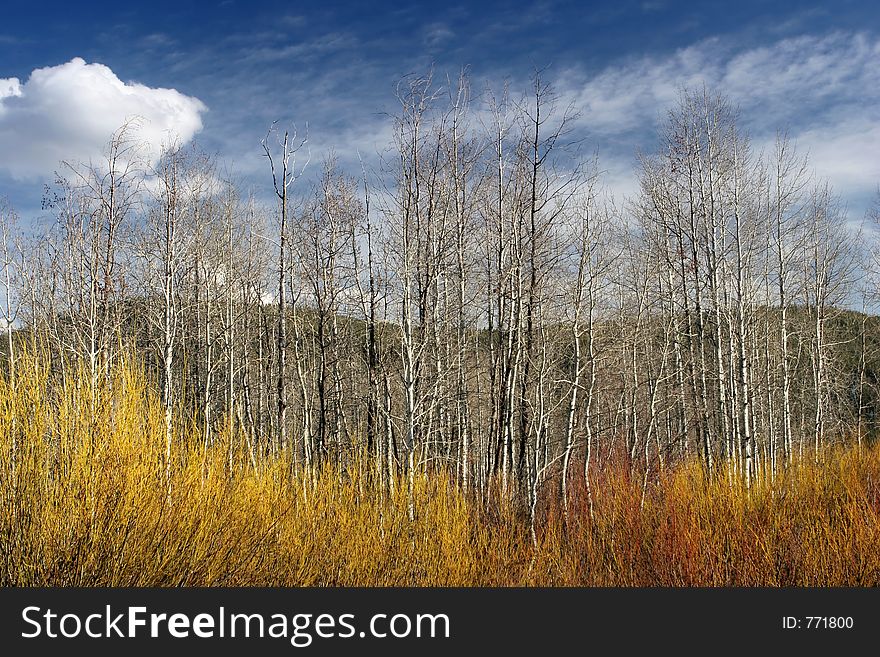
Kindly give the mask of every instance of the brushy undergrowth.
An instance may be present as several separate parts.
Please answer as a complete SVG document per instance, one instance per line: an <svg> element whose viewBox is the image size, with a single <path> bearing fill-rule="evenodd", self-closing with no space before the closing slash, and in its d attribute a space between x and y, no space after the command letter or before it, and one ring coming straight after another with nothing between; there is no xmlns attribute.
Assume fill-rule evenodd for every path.
<svg viewBox="0 0 880 657"><path fill-rule="evenodd" d="M584 490L576 490L566 515L550 494L540 513L536 545L532 544L527 524L504 504L483 505L462 493L442 471L423 472L415 479L415 522L408 518L406 482L398 481L393 494L375 483L367 464L327 465L315 473L294 475L288 460L274 456L252 462L242 438L218 430L207 449L193 427L177 426L171 464L166 463L163 410L137 366L118 366L95 390L84 368L49 386L48 367L37 358L20 358L15 381L0 378L0 584L7 586L483 586L530 585L677 586L760 586L879 585L880 573L880 448L829 451L819 462L803 459L773 479L761 479L748 492L722 472L708 478L697 464L675 467L647 484L624 468L608 468L593 480L592 513Z"/></svg>

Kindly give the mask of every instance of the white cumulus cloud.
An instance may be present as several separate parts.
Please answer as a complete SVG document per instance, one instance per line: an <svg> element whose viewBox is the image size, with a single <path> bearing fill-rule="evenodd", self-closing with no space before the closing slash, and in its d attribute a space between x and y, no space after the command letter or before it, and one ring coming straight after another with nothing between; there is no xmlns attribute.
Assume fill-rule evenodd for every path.
<svg viewBox="0 0 880 657"><path fill-rule="evenodd" d="M145 142L148 156L155 157L161 145L172 139L188 142L202 127L201 115L207 108L199 99L182 94L175 89L153 88L137 83L123 82L106 66L76 58L66 64L34 70L24 84L17 78L0 79L0 169L17 179L37 179L49 176L58 169L60 161L87 161L99 158L112 134L127 121L138 118L136 138Z"/></svg>

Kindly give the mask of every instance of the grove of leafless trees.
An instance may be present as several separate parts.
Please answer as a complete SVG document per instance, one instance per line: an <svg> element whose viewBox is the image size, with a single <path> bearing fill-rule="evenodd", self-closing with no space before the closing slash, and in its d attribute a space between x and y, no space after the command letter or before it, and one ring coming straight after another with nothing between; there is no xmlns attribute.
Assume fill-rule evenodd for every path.
<svg viewBox="0 0 880 657"><path fill-rule="evenodd" d="M365 463L384 489L409 485L419 468L442 468L478 500L508 494L533 518L540 495L556 490L566 504L576 481L588 493L607 463L624 464L645 481L676 462L691 458L749 484L838 442L869 440L879 408L873 371L877 327L867 315L845 310L863 302L870 262L831 188L813 175L808 161L782 132L769 150L751 144L728 100L707 90L684 91L660 129L655 149L638 157L639 193L632 199L612 199L603 187L601 163L574 138L576 115L537 74L526 93L471 89L467 77L437 85L430 77L404 79L398 86L392 141L376 169L347 173L332 156L312 157L304 134L273 126L262 143L272 206L228 180L215 160L193 148L170 142L152 167L128 124L114 134L102 162L64 164L44 200L44 218L25 231L9 206L2 205L4 320L11 327L4 349L10 378L21 351L34 348L50 358L56 377L83 366L96 386L115 360L136 354L156 382L166 417L165 452L169 463L182 424L207 447L223 436L252 466L274 455L289 458L293 477L325 464Z"/></svg>

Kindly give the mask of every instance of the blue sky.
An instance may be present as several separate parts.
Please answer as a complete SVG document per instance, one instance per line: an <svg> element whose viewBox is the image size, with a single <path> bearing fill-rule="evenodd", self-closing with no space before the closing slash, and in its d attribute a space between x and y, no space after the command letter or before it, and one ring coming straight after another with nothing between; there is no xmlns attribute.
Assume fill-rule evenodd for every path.
<svg viewBox="0 0 880 657"><path fill-rule="evenodd" d="M544 68L560 96L583 110L576 128L591 150L597 150L608 186L619 196L633 191L635 151L652 149L657 123L681 86L705 83L727 94L741 108L743 124L759 147L770 142L777 128L786 128L849 205L851 218L863 213L880 180L880 10L874 1L800 2L673 2L661 0L601 2L464 3L258 2L122 2L60 3L6 0L0 10L0 196L8 196L24 215L37 210L42 189L61 157L86 160L98 151L122 113L145 115L152 126L151 139L172 128L218 155L250 186L268 185L259 144L272 120L308 126L313 159L333 147L345 163L359 151L369 158L386 143L389 125L384 113L395 110L394 87L402 75L434 69L439 78L468 66L476 88L509 80L513 89L523 86L535 67Z"/></svg>

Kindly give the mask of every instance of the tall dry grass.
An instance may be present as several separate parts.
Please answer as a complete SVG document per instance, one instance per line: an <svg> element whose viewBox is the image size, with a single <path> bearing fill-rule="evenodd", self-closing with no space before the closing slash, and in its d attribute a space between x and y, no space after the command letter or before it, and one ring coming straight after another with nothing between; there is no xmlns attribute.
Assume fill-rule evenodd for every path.
<svg viewBox="0 0 880 657"><path fill-rule="evenodd" d="M821 463L801 462L773 481L760 481L749 491L730 483L724 472L710 478L695 464L667 472L643 490L641 477L631 478L626 468L610 468L593 482L592 514L583 490L574 492L567 516L549 496L541 513L537 544L532 544L527 525L503 504L487 510L457 490L443 472L423 473L415 479L416 520L409 521L405 481L399 481L393 495L375 484L365 466L325 467L314 473L298 472L282 457L251 464L242 437L218 431L207 449L193 426L177 426L171 465L165 463L163 411L156 395L135 363L122 363L94 390L86 370L71 371L61 383L52 381L44 361L26 356L18 361L16 382L0 381L0 584L22 586L525 585L877 585L880 579L880 449L843 450L828 454Z"/></svg>

